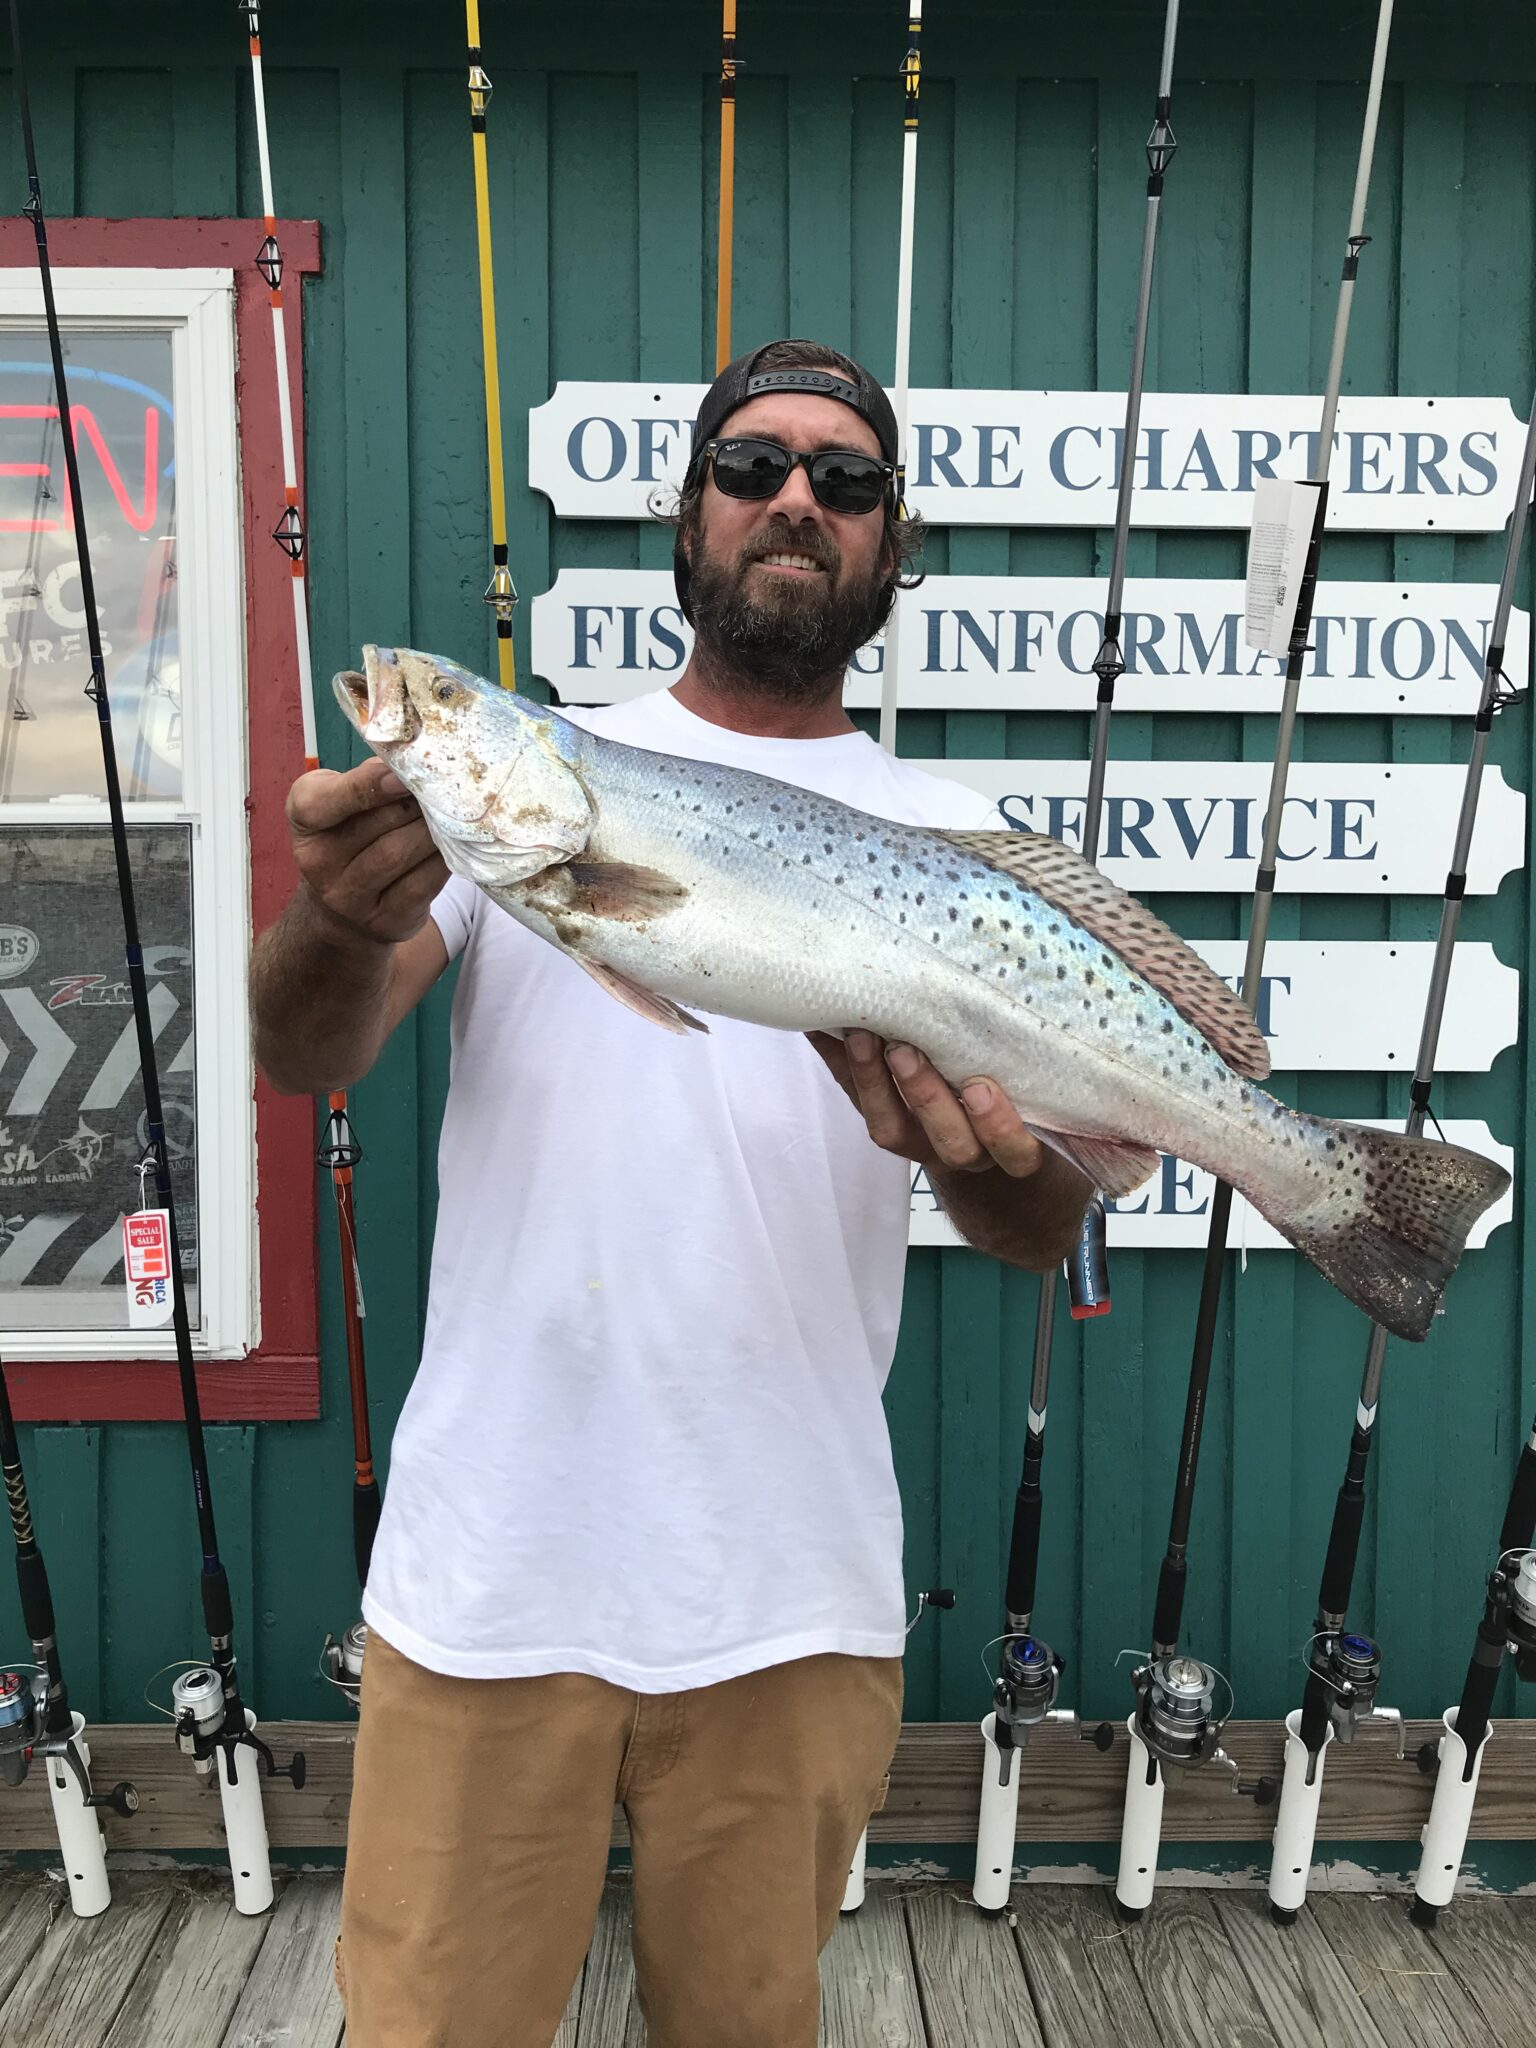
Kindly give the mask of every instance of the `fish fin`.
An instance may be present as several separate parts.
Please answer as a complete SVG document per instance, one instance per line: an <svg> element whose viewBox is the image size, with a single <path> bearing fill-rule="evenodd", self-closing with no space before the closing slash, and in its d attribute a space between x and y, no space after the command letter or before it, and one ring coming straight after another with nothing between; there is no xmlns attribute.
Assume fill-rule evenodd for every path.
<svg viewBox="0 0 1536 2048"><path fill-rule="evenodd" d="M707 1024L667 998L643 986L617 970L572 951L567 954L604 989L626 1008L677 1035L685 1035L690 1030L707 1034L710 1029Z"/></svg>
<svg viewBox="0 0 1536 2048"><path fill-rule="evenodd" d="M1043 1143L1075 1166L1092 1181L1097 1190L1113 1200L1129 1194L1144 1184L1158 1168L1159 1156L1155 1150L1125 1141L1074 1133L1063 1133L1032 1124L1028 1126Z"/></svg>
<svg viewBox="0 0 1536 2048"><path fill-rule="evenodd" d="M1269 1214L1271 1222L1352 1302L1393 1335L1419 1342L1426 1336L1474 1222L1509 1186L1510 1177L1503 1167L1459 1146L1329 1121L1337 1146L1313 1217Z"/></svg>
<svg viewBox="0 0 1536 2048"><path fill-rule="evenodd" d="M579 857L567 863L567 873L584 898L581 907L594 916L626 922L637 922L677 907L690 893L686 887L660 871L648 867L616 862L601 862Z"/></svg>
<svg viewBox="0 0 1536 2048"><path fill-rule="evenodd" d="M937 834L959 850L1013 876L1092 933L1169 999L1185 1020L1199 1029L1234 1072L1261 1080L1271 1072L1267 1045L1246 1005L1171 928L1072 849L1043 833L1008 831L948 831Z"/></svg>

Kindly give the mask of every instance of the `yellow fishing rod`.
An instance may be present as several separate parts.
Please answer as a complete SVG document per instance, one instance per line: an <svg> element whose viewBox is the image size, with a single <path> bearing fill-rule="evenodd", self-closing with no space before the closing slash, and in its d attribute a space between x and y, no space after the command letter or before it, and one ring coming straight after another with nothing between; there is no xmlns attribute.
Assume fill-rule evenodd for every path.
<svg viewBox="0 0 1536 2048"><path fill-rule="evenodd" d="M475 188L493 568L484 596L495 612L499 682L504 689L514 690L513 612L518 597L509 570L494 284L485 112L492 94L492 84L481 62L478 0L466 0L470 106Z"/></svg>
<svg viewBox="0 0 1536 2048"><path fill-rule="evenodd" d="M717 375L731 361L732 268L734 205L735 77L736 0L723 0L722 51L720 99L720 152L718 220L716 368Z"/></svg>

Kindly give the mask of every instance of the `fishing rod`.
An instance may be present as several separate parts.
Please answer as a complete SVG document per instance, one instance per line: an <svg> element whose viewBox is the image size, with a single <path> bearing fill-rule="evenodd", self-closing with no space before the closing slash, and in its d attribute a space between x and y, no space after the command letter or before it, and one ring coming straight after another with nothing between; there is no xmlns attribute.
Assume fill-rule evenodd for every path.
<svg viewBox="0 0 1536 2048"><path fill-rule="evenodd" d="M289 559L294 625L294 644L306 773L319 767L307 599L307 537L301 510L283 293L283 258L278 240L265 95L259 5L240 0L239 9L247 25L265 232L254 262L267 285L270 304L284 485L284 508L271 536ZM360 1279L353 1173L364 1156L350 1119L347 1091L330 1090L316 1155L318 1167L330 1174L336 1218L353 1442L352 1512L355 1568L360 1591L365 1585L382 1504L372 1456L363 1323L366 1309ZM356 1705L367 1629L360 1619L349 1626L338 1641L327 1635L322 1654L328 1677Z"/></svg>
<svg viewBox="0 0 1536 2048"><path fill-rule="evenodd" d="M1498 1679L1506 1651L1512 1653L1518 1678L1536 1679L1536 1430L1535 1423L1519 1457L1506 1507L1495 1566L1488 1579L1485 1606L1459 1702L1442 1715L1444 1734L1419 1751L1419 1768L1437 1778L1416 1881L1412 1917L1420 1926L1434 1926L1440 1908L1451 1902L1470 1827ZM1536 473L1536 406L1533 402L1517 490L1507 532L1505 564L1489 634L1484 680L1441 927L1453 926L1460 901L1457 868L1464 874L1476 808L1477 788L1494 713L1528 693L1512 688L1502 669L1506 635ZM1414 1108L1419 1110L1419 1073L1415 1073Z"/></svg>
<svg viewBox="0 0 1536 2048"><path fill-rule="evenodd" d="M922 0L908 0L908 45L900 73L903 83L903 167L900 205L895 367L892 396L896 425L895 509L898 517L905 517L905 455L908 399L917 147L920 116ZM898 644L900 601L898 592L884 632L878 739L882 748L895 755L898 682ZM857 1911L864 1902L868 1836L865 1830L856 1848L840 1910L846 1915ZM917 1611L906 1629L909 1636L925 1606L953 1608L955 1595L949 1588L919 1594ZM728 21L734 30L734 0L725 0ZM722 213L724 208L724 146L722 138Z"/></svg>
<svg viewBox="0 0 1536 2048"><path fill-rule="evenodd" d="M980 1725L985 1750L972 1897L984 1914L999 1915L1009 1903L1023 1750L1033 1732L1050 1719L1078 1724L1076 1714L1055 1706L1065 1660L1032 1632L1043 1505L1041 1480L1057 1286L1055 1270L1041 1276L1025 1445L1011 1533L1005 1596L1005 1623L991 1709ZM1126 667L1121 641L1123 599L1157 241L1164 182L1178 145L1169 121L1180 0L1168 0L1153 125L1145 146L1148 171L1144 228L1103 636L1093 667L1099 683L1081 844L1085 860L1097 859L1115 686ZM1109 1310L1103 1200L1097 1197L1085 1214L1083 1233L1068 1269L1071 1313L1077 1320ZM1104 1753L1112 1746L1113 1731L1107 1724L1080 1733Z"/></svg>
<svg viewBox="0 0 1536 2048"><path fill-rule="evenodd" d="M1167 1548L1160 1570L1149 1657L1134 1670L1135 1706L1127 1724L1131 1739L1116 1895L1118 1914L1127 1921L1141 1917L1154 1896L1167 1768L1186 1769L1215 1760L1231 1771L1234 1791L1250 1791L1264 1804L1274 1795L1272 1781L1242 1786L1234 1763L1221 1748L1221 1736L1232 1709L1231 1685L1215 1667L1178 1650L1187 1578L1188 1550L1198 1458L1209 1389L1232 1199L1231 1185L1219 1180L1214 1187ZM1241 997L1251 1014L1257 1014L1299 692L1310 630L1335 424L1360 253L1370 238L1363 233L1394 0L1381 0L1316 451L1308 484L1315 498L1295 613L1290 625L1284 690L1245 959Z"/></svg>
<svg viewBox="0 0 1536 2048"><path fill-rule="evenodd" d="M1285 1762L1269 1884L1272 1916L1283 1925L1293 1922L1304 1900L1318 1818L1327 1746L1334 1738L1350 1742L1362 1723L1372 1718L1395 1727L1399 1758L1403 1752L1402 1716L1376 1704L1382 1665L1381 1649L1373 1638L1345 1631L1363 1519L1367 1469L1378 1413L1388 1334L1374 1323L1368 1342L1362 1383L1323 1567L1316 1619L1305 1653L1308 1672L1301 1708L1286 1716ZM1512 687L1504 671L1505 644L1536 467L1536 410L1533 405L1507 538L1504 568L1490 625L1480 694L1426 1000L1405 1128L1407 1136L1419 1137L1433 1114L1429 1100L1490 734L1497 713L1526 694ZM1533 1536L1528 1522L1523 1538L1501 1543L1500 1567L1491 1582L1505 1588L1504 1553L1529 1548ZM1467 1777L1453 1770L1444 1810L1455 1808ZM1462 1844L1475 1790L1474 1774L1462 1817ZM1451 1886L1460 1860L1460 1843L1449 1865ZM1485 1736L1492 1679L1480 1721ZM1519 1587L1509 1587L1507 1604L1513 1604ZM1477 1708L1464 1717L1472 1727Z"/></svg>
<svg viewBox="0 0 1536 2048"><path fill-rule="evenodd" d="M1500 1534L1498 1558L1488 1581L1485 1604L1459 1703L1442 1714L1443 1736L1424 1745L1417 1758L1421 1769L1436 1779L1410 1916L1421 1927L1435 1926L1440 1909L1451 1902L1469 1834L1499 1675L1506 1652L1512 1653L1518 1678L1536 1681L1536 1455L1536 1426L1534 1422L1517 1464Z"/></svg>
<svg viewBox="0 0 1536 2048"><path fill-rule="evenodd" d="M73 1912L82 1919L97 1916L111 1904L104 1839L96 1814L105 1807L125 1818L139 1811L139 1796L133 1784L123 1780L106 1793L93 1792L85 1717L72 1708L58 1647L50 1584L33 1523L4 1366L0 1360L0 1462L15 1549L15 1565L23 1623L33 1651L34 1669L0 1669L0 1775L9 1786L22 1785L35 1758L42 1758Z"/></svg>
<svg viewBox="0 0 1536 2048"><path fill-rule="evenodd" d="M920 117L922 0L908 0L908 46L902 69L904 96L903 164L900 206L895 361L892 401L896 424L895 502L898 516L905 516L905 459L907 435L917 156ZM878 743L889 752L895 754L899 676L899 631L901 606L898 592L884 631Z"/></svg>
<svg viewBox="0 0 1536 2048"><path fill-rule="evenodd" d="M74 530L90 664L86 693L96 708L145 1108L146 1172L153 1171L156 1206L152 1228L165 1252L176 1356L201 1550L201 1599L210 1642L210 1666L182 1670L172 1688L176 1739L203 1776L217 1769L237 1909L247 1914L264 1910L274 1897L260 1786L260 1769L302 1785L305 1770L301 1754L280 1772L269 1748L255 1735L256 1717L241 1699L233 1643L233 1610L227 1574L219 1553L209 1471L195 1370L157 1059L92 568L22 49L18 0L9 0L14 85L24 145L28 192L25 213L33 224Z"/></svg>
<svg viewBox="0 0 1536 2048"><path fill-rule="evenodd" d="M513 611L519 599L510 574L506 513L486 129L486 111L494 89L481 61L478 0L465 0L468 43L468 78L474 170L492 545L492 576L483 597L494 610L497 640L498 681L508 691L516 688L513 640Z"/></svg>
<svg viewBox="0 0 1536 2048"><path fill-rule="evenodd" d="M720 96L720 132L717 243L716 372L717 376L731 360L735 156L736 0L723 0Z"/></svg>

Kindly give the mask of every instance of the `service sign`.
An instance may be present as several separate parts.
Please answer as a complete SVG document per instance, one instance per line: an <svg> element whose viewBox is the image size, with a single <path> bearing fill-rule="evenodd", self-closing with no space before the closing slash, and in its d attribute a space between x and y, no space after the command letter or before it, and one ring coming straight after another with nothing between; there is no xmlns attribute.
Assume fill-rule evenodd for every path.
<svg viewBox="0 0 1536 2048"><path fill-rule="evenodd" d="M1111 528L1114 520L1126 395L1113 392L915 390L910 394L906 489L912 507L934 524ZM1513 502L1525 428L1504 397L1350 397L1340 405L1331 470L1329 525L1354 531L1478 532L1501 528ZM1147 393L1139 429L1133 522L1147 528L1247 528L1258 478L1307 476L1313 465L1321 404L1315 395ZM635 519L680 482L703 385L562 381L548 401L529 415L529 479L563 517Z"/></svg>
<svg viewBox="0 0 1536 2048"><path fill-rule="evenodd" d="M1086 577L935 576L903 597L898 703L905 709L1089 710L1098 689L1091 665L1102 639L1104 582ZM1486 641L1497 589L1491 585L1377 583L1324 583L1319 589L1301 702L1302 711L1384 715L1473 713L1480 694ZM1125 709L1155 712L1271 712L1279 709L1285 662L1244 645L1244 585L1234 579L1131 579L1126 585L1122 637L1127 669L1118 703ZM621 701L663 685L681 672L693 642L667 570L565 569L532 605L532 668L570 705ZM879 703L884 657L883 637L854 657L844 696L851 708L875 708ZM1511 616L1505 667L1521 679L1529 669L1529 613L1516 610Z"/></svg>
<svg viewBox="0 0 1536 2048"><path fill-rule="evenodd" d="M1279 851L1279 893L1441 895L1464 781L1463 766L1295 762L1290 771ZM1099 866L1138 896L1165 891L1250 892L1254 884L1270 781L1269 763L1147 761L1109 763ZM930 759L914 764L964 784L993 801L1010 828L1035 830L1080 846L1087 773L1086 762ZM1489 895L1523 860L1525 803L1496 767L1485 770L1468 872L1468 892Z"/></svg>
<svg viewBox="0 0 1536 2048"><path fill-rule="evenodd" d="M1413 1072L1434 951L1430 942L1272 940L1268 943L1255 1019L1268 1042L1272 1071ZM1499 1053L1515 1043L1518 1033L1520 975L1515 968L1502 964L1487 942L1461 942L1455 951L1435 1062L1437 1071L1486 1072ZM1196 939L1190 945L1234 990L1241 991L1245 941Z"/></svg>
<svg viewBox="0 0 1536 2048"><path fill-rule="evenodd" d="M1214 1175L1169 1155L1162 1156L1158 1172L1138 1191L1108 1206L1107 1240L1110 1247L1134 1250L1203 1249L1207 1240ZM921 1168L914 1167L909 1242L913 1246L953 1246L963 1242L942 1212ZM1239 1194L1234 1199L1228 1241L1234 1251L1291 1250L1285 1239ZM1485 1122L1448 1119L1442 1123L1446 1139L1498 1162L1513 1174L1515 1157L1511 1147L1495 1142ZM1479 1218L1468 1239L1468 1249L1482 1248L1495 1228L1510 1221L1514 1210L1512 1187ZM1358 1121L1383 1129L1401 1129L1401 1123L1362 1118Z"/></svg>

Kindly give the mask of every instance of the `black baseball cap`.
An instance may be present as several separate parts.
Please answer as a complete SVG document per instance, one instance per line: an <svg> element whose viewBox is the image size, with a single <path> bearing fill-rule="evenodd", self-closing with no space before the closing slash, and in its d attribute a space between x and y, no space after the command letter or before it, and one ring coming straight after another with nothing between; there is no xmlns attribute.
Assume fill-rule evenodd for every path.
<svg viewBox="0 0 1536 2048"><path fill-rule="evenodd" d="M718 435L729 417L752 398L777 391L829 397L849 406L874 429L883 458L894 465L898 462L898 434L894 410L885 389L866 369L847 357L852 376L826 367L796 366L760 370L756 367L767 350L796 343L767 343L727 364L704 395L696 414L684 489L695 480L702 447ZM674 580L683 614L691 623L693 616L687 593L690 577L679 530L674 549ZM799 344L809 348L821 345L802 340Z"/></svg>

